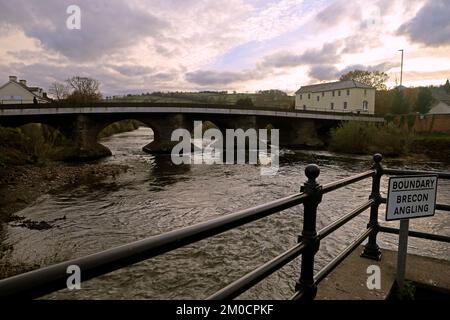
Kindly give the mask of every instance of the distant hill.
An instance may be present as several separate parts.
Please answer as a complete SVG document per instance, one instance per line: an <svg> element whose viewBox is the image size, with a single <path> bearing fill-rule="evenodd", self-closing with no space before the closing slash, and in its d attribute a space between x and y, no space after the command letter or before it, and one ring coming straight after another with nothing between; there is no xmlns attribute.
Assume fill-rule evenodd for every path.
<svg viewBox="0 0 450 320"><path fill-rule="evenodd" d="M235 105L238 100L250 97L255 107L261 107L287 109L293 108L295 97L293 96L289 96L282 92L277 90L268 90L257 93L228 93L224 91L220 91L216 92L212 91L196 92L169 92L165 93L161 92L148 93L139 95L130 95L119 97L116 96L105 99L111 102L143 102L166 103L191 103Z"/></svg>

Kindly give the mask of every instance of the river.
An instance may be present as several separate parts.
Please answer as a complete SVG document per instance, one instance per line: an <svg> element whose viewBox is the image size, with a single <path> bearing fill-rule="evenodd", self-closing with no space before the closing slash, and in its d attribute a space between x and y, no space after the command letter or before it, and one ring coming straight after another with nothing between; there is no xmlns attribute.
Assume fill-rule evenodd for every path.
<svg viewBox="0 0 450 320"><path fill-rule="evenodd" d="M14 249L4 258L14 262L45 265L93 253L256 205L298 192L301 185L305 180L304 169L308 163L317 163L322 170L318 182L327 183L366 170L372 162L366 157L352 157L326 152L282 152L279 173L273 176L260 176L260 167L253 165L173 165L169 156L144 154L140 149L151 140L151 129L140 128L135 131L115 135L101 141L113 152L113 156L100 161L129 165L131 170L119 176L90 184L84 184L60 193L42 195L35 203L16 214L29 219L49 222L53 227L46 230L31 230L11 223L4 226L4 241ZM81 290L56 292L44 298L54 299L202 299L294 245L302 227L302 207L298 206L217 236L83 283ZM325 195L318 211L317 228L322 228L368 199L371 180L366 180ZM286 299L292 295L299 272L299 258L292 262L241 296L246 299ZM365 228L368 221L367 211L322 241L315 268L319 270L345 247ZM438 211L434 217L411 220L410 229L441 234L450 235L450 215ZM409 252L450 260L450 253L446 244L410 238ZM450 171L450 165L438 162L417 162L410 164L400 160L383 161L388 167ZM450 181L439 181L438 202L450 203ZM385 248L395 249L398 238L393 235L381 235L379 245ZM382 187L385 196L387 179L383 178ZM383 223L397 227L399 222ZM380 220L385 216L380 212Z"/></svg>

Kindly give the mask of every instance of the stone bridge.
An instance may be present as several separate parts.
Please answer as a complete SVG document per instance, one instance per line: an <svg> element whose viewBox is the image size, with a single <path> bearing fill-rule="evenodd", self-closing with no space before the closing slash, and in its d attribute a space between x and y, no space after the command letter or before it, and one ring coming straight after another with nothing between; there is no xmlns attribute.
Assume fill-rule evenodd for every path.
<svg viewBox="0 0 450 320"><path fill-rule="evenodd" d="M0 105L0 125L5 126L17 127L29 123L39 123L49 125L59 130L67 139L71 140L79 158L94 158L110 154L109 150L97 142L97 135L107 126L115 122L128 119L138 120L149 126L154 132L154 141L144 147L144 151L158 153L169 153L176 142L171 141L171 135L174 129L183 128L193 131L194 121L211 121L222 131L229 129L263 129L269 124L280 130L280 147L310 147L321 146L330 129L343 121L354 121L383 122L384 118L378 118L371 115L331 112L311 112L296 110L265 109L253 107L249 109L242 107L226 105L136 103L122 103L102 102L84 106L74 106L53 104L29 105Z"/></svg>

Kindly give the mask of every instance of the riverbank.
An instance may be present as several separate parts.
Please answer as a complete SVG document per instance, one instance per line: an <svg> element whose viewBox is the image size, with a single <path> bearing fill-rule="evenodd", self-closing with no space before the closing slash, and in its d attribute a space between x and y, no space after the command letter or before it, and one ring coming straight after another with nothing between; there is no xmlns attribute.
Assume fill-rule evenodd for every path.
<svg viewBox="0 0 450 320"><path fill-rule="evenodd" d="M358 122L348 122L342 124L338 127L331 130L329 142L327 148L329 151L336 152L360 155L377 153L381 153L385 156L398 157L427 157L431 160L446 161L450 161L450 135L446 133L415 133L404 128L401 128L391 123L381 127L375 124L369 124Z"/></svg>
<svg viewBox="0 0 450 320"><path fill-rule="evenodd" d="M124 165L93 163L75 163L73 164L61 162L47 162L40 165L14 165L0 168L0 222L21 221L21 217L15 215L15 213L23 209L31 204L39 197L44 194L66 190L83 183L89 183L108 178L114 178L118 175L127 171L129 166ZM39 222L28 222L24 220L22 223L29 227L37 229L47 227Z"/></svg>

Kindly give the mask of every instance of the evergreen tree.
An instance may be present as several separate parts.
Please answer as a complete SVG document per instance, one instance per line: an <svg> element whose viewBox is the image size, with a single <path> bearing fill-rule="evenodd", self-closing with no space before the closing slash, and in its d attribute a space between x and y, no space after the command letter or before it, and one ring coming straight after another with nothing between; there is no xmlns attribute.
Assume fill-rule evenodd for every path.
<svg viewBox="0 0 450 320"><path fill-rule="evenodd" d="M415 110L420 113L422 114L426 114L429 110L431 106L433 99L431 90L427 88L421 88L417 96L417 98L415 104Z"/></svg>
<svg viewBox="0 0 450 320"><path fill-rule="evenodd" d="M409 111L409 107L402 90L397 89L394 94L393 101L392 99L391 112L394 114L407 114Z"/></svg>
<svg viewBox="0 0 450 320"><path fill-rule="evenodd" d="M450 94L450 83L448 78L444 86L444 88L447 94Z"/></svg>

